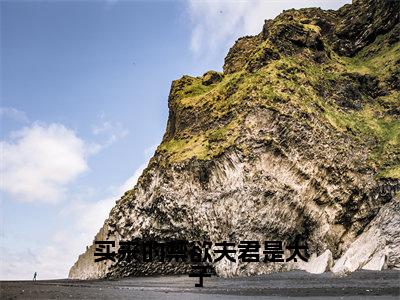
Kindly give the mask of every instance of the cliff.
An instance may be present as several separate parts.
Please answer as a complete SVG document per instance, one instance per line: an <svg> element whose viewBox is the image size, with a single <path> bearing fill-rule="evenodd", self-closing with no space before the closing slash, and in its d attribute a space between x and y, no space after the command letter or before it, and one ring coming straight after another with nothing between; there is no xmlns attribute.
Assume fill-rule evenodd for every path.
<svg viewBox="0 0 400 300"><path fill-rule="evenodd" d="M273 20L266 20L259 35L239 38L226 56L223 73L209 71L201 77L184 76L178 80L173 81L168 99L169 115L166 132L160 145L133 189L126 192L111 211L95 240L153 239L157 240L180 239L219 242L225 240L236 242L243 240L282 240L286 244L299 240L308 244L309 250L316 257L322 253L328 253L336 272L347 272L370 265L382 258L387 268L400 268L400 259L398 250L399 218L398 192L400 188L400 24L400 1L356 0L336 11L313 8L285 11ZM69 277L79 279L152 274L182 274L188 271L187 264L127 264L123 261L94 263L95 245L91 245L70 270ZM214 264L216 274L223 276L249 275L300 268L297 264L229 263L223 260ZM368 236L379 237L379 242L369 245L367 254L359 256L363 249L357 244L368 243Z"/></svg>

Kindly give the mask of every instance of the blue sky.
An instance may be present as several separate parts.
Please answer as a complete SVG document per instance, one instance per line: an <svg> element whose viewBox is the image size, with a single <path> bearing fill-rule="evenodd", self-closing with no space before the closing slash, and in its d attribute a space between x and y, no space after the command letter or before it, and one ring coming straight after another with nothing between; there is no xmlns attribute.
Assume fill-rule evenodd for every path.
<svg viewBox="0 0 400 300"><path fill-rule="evenodd" d="M315 6L335 9L350 1L319 0L230 2L226 1L1 1L1 232L1 258L0 279L31 279L33 272L38 271L38 278L65 278L71 265L90 242L104 221L114 203L125 190L132 187L162 138L168 115L167 99L171 82L185 74L197 76L211 69L222 70L223 60L229 48L238 37L260 32L264 19L274 17L284 9Z"/></svg>

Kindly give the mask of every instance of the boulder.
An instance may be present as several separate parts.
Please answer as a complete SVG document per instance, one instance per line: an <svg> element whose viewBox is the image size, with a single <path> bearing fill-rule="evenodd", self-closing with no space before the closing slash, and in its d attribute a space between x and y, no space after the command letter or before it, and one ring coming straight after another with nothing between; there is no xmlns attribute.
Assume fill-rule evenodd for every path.
<svg viewBox="0 0 400 300"><path fill-rule="evenodd" d="M378 214L362 234L354 241L343 255L335 264L332 270L333 273L341 275L354 271L361 268L372 270L381 270L384 266L387 260L387 268L399 268L400 266L400 200L398 196L382 207Z"/></svg>
<svg viewBox="0 0 400 300"><path fill-rule="evenodd" d="M330 250L328 248L326 251L321 254L322 255L316 256L315 254L311 256L308 262L299 262L298 265L299 265L299 269L304 270L310 273L316 274L320 274L328 271L331 269L333 262L332 254Z"/></svg>

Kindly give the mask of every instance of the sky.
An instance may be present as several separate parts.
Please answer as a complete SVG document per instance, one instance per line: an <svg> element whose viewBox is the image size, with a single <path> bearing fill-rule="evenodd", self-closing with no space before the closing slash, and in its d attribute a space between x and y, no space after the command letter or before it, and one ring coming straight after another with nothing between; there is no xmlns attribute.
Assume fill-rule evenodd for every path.
<svg viewBox="0 0 400 300"><path fill-rule="evenodd" d="M0 115L1 119L0 166L0 240L0 280L21 279L30 280L36 270L39 279L66 278L70 267L91 242L117 200L127 190L132 188L162 139L168 118L168 94L172 81L185 75L200 76L208 70L222 71L224 58L236 39L242 36L260 33L264 20L273 18L286 8L318 7L335 10L350 0L304 0L204 1L89 1L0 1L1 38L0 45Z"/></svg>

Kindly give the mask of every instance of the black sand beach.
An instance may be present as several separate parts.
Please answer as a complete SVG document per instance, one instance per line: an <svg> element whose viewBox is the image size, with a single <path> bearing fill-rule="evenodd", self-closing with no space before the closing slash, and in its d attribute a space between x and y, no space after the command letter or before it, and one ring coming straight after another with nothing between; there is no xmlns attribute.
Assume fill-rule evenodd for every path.
<svg viewBox="0 0 400 300"><path fill-rule="evenodd" d="M204 279L204 288L193 287L198 279L185 276L144 277L128 278L116 280L96 280L82 281L65 279L61 280L40 280L36 282L28 281L1 281L1 299L246 299L295 299L299 298L332 299L400 299L400 271L387 270L382 272L368 271L358 271L346 277L335 277L330 273L315 275L300 271L296 271L251 277L241 278L223 278L213 277Z"/></svg>

